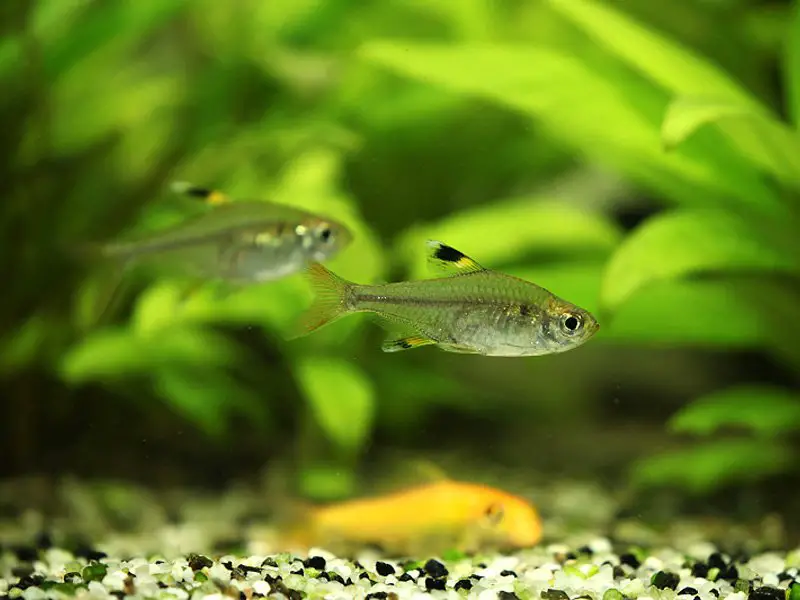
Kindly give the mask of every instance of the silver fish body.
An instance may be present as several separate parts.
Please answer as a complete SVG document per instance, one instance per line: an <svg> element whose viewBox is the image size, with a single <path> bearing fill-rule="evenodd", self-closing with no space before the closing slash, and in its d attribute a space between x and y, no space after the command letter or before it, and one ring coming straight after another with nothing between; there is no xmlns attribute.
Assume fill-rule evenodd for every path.
<svg viewBox="0 0 800 600"><path fill-rule="evenodd" d="M258 283L274 280L300 271L311 262L327 261L350 243L351 235L346 227L330 219L308 213L292 207L257 201L251 202L240 201L217 205L206 213L170 228L132 241L107 244L102 249L103 256L129 264L147 264L164 270L177 271L205 279L219 279L239 284Z"/></svg>
<svg viewBox="0 0 800 600"><path fill-rule="evenodd" d="M452 276L434 279L369 286L344 281L320 265L312 265L311 272L320 292L317 302L304 319L305 331L311 331L348 313L369 312L413 331L413 335L384 342L383 351L391 352L435 344L445 351L503 357L532 356L564 352L579 346L592 337L599 327L593 316L587 311L532 283L482 267L459 251L438 242L432 242L433 252L430 259L456 273Z"/></svg>

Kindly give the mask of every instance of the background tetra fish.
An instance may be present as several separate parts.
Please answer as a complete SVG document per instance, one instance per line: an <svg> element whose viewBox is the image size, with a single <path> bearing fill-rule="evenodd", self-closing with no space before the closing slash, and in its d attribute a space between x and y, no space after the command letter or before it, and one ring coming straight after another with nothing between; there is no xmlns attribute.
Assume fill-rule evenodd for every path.
<svg viewBox="0 0 800 600"><path fill-rule="evenodd" d="M283 547L299 549L317 545L329 549L353 548L376 545L389 553L399 555L420 552L434 553L454 549L469 552L487 548L508 549L533 546L540 541L542 533L541 520L535 508L523 498L482 484L445 480L413 487L386 495L352 500L308 510L293 528L287 530L282 542Z"/></svg>
<svg viewBox="0 0 800 600"><path fill-rule="evenodd" d="M194 276L243 284L274 280L302 270L308 263L328 260L349 244L352 236L344 225L324 216L316 215L290 206L264 201L230 201L220 192L183 185L178 188L182 193L205 199L212 206L210 210L176 225L132 240L106 244L99 248L100 256L127 264L149 262Z"/></svg>
<svg viewBox="0 0 800 600"><path fill-rule="evenodd" d="M411 335L383 343L383 351L392 352L428 345L436 345L445 351L493 356L531 356L563 352L581 345L594 335L600 325L589 312L532 283L485 268L459 251L440 242L429 241L431 252L429 259L453 274L443 278L376 285L360 285L342 279L319 264L311 265L309 274L318 294L313 305L301 320L302 332L310 332L350 313L369 312L413 331Z"/></svg>

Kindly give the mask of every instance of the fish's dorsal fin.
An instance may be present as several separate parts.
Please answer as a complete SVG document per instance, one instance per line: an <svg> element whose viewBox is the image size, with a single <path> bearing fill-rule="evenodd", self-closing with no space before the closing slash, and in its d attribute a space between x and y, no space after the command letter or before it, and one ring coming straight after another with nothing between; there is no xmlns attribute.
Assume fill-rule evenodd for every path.
<svg viewBox="0 0 800 600"><path fill-rule="evenodd" d="M184 181L175 181L170 186L171 190L177 194L201 199L207 204L211 205L226 204L231 201L229 197L221 191L208 188L203 188Z"/></svg>
<svg viewBox="0 0 800 600"><path fill-rule="evenodd" d="M414 479L422 484L430 484L448 482L453 481L444 469L430 460L418 458L411 461L409 465L414 474Z"/></svg>
<svg viewBox="0 0 800 600"><path fill-rule="evenodd" d="M428 240L426 244L429 248L428 262L439 270L451 274L464 274L478 272L486 269L474 260L458 250L439 241L433 240Z"/></svg>

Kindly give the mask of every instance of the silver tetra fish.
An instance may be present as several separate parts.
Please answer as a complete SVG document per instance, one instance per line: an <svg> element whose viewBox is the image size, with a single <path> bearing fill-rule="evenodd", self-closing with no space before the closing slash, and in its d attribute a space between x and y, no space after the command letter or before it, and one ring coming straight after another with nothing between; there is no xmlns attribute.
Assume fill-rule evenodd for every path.
<svg viewBox="0 0 800 600"><path fill-rule="evenodd" d="M169 228L129 241L109 243L98 248L101 257L118 261L124 265L151 263L160 268L172 269L191 276L240 284L259 283L278 279L303 270L310 262L322 262L331 258L350 243L352 235L344 225L326 217L309 213L293 207L264 201L230 201L222 192L176 183L172 188L182 193L202 199L211 206L208 211Z"/></svg>
<svg viewBox="0 0 800 600"><path fill-rule="evenodd" d="M344 280L319 264L312 264L309 269L310 280L318 292L314 303L301 320L301 336L350 313L363 312L373 313L387 321L404 327L414 333L405 337L386 341L382 347L385 352L393 352L429 345L436 345L446 351L490 356L513 357L542 355L565 352L583 344L595 334L600 326L589 312L532 283L485 268L456 249L436 241L429 241L430 252L429 260L450 272L449 276L433 279L375 285L360 285Z"/></svg>

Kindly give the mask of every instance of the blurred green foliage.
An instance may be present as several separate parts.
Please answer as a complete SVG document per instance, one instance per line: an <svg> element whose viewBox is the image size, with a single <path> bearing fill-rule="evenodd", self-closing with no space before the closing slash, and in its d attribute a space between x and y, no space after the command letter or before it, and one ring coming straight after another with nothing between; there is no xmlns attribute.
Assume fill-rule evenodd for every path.
<svg viewBox="0 0 800 600"><path fill-rule="evenodd" d="M304 418L295 447L306 476L305 491L318 496L347 494L352 484L330 486L330 473L351 473L376 432L410 439L439 408L487 419L505 411L532 429L540 419L592 420L602 393L591 367L615 361L614 348L687 348L760 350L800 375L798 190L799 184L800 20L796 4L767 9L750 0L674 0L674 15L653 10L652 0L380 0L248 0L228 4L208 0L18 1L5 2L0 55L4 139L0 168L6 189L0 211L3 268L13 281L0 302L1 366L7 380L29 371L52 373L77 390L94 383L124 393L135 381L148 383L147 392L218 440L236 439L235 417L242 417L263 436L275 435L272 411L287 404ZM216 187L235 197L264 197L330 215L354 229L356 241L328 266L351 281L366 282L425 277L424 239L441 239L490 266L530 279L600 315L602 328L590 347L557 357L499 365L496 359L442 357L430 348L390 357L381 355L374 328L356 316L294 343L281 341L311 298L303 277L222 293L210 285L187 294L182 282L155 280L134 285L124 315L101 329L90 328L88 310L108 272L70 259L70 247L180 220L189 211L166 191L173 178ZM750 387L700 399L682 410L671 423L673 432L712 436L724 425L748 425L753 435L743 439L718 438L634 465L634 480L645 485L678 484L698 491L790 468L797 449L782 437L798 428L798 397L781 390ZM242 328L258 330L274 353L271 362L237 335ZM654 214L629 233L616 217L630 206ZM778 60L786 74L776 95L762 67ZM669 383L642 375L655 394ZM559 360L571 377L549 376Z"/></svg>

